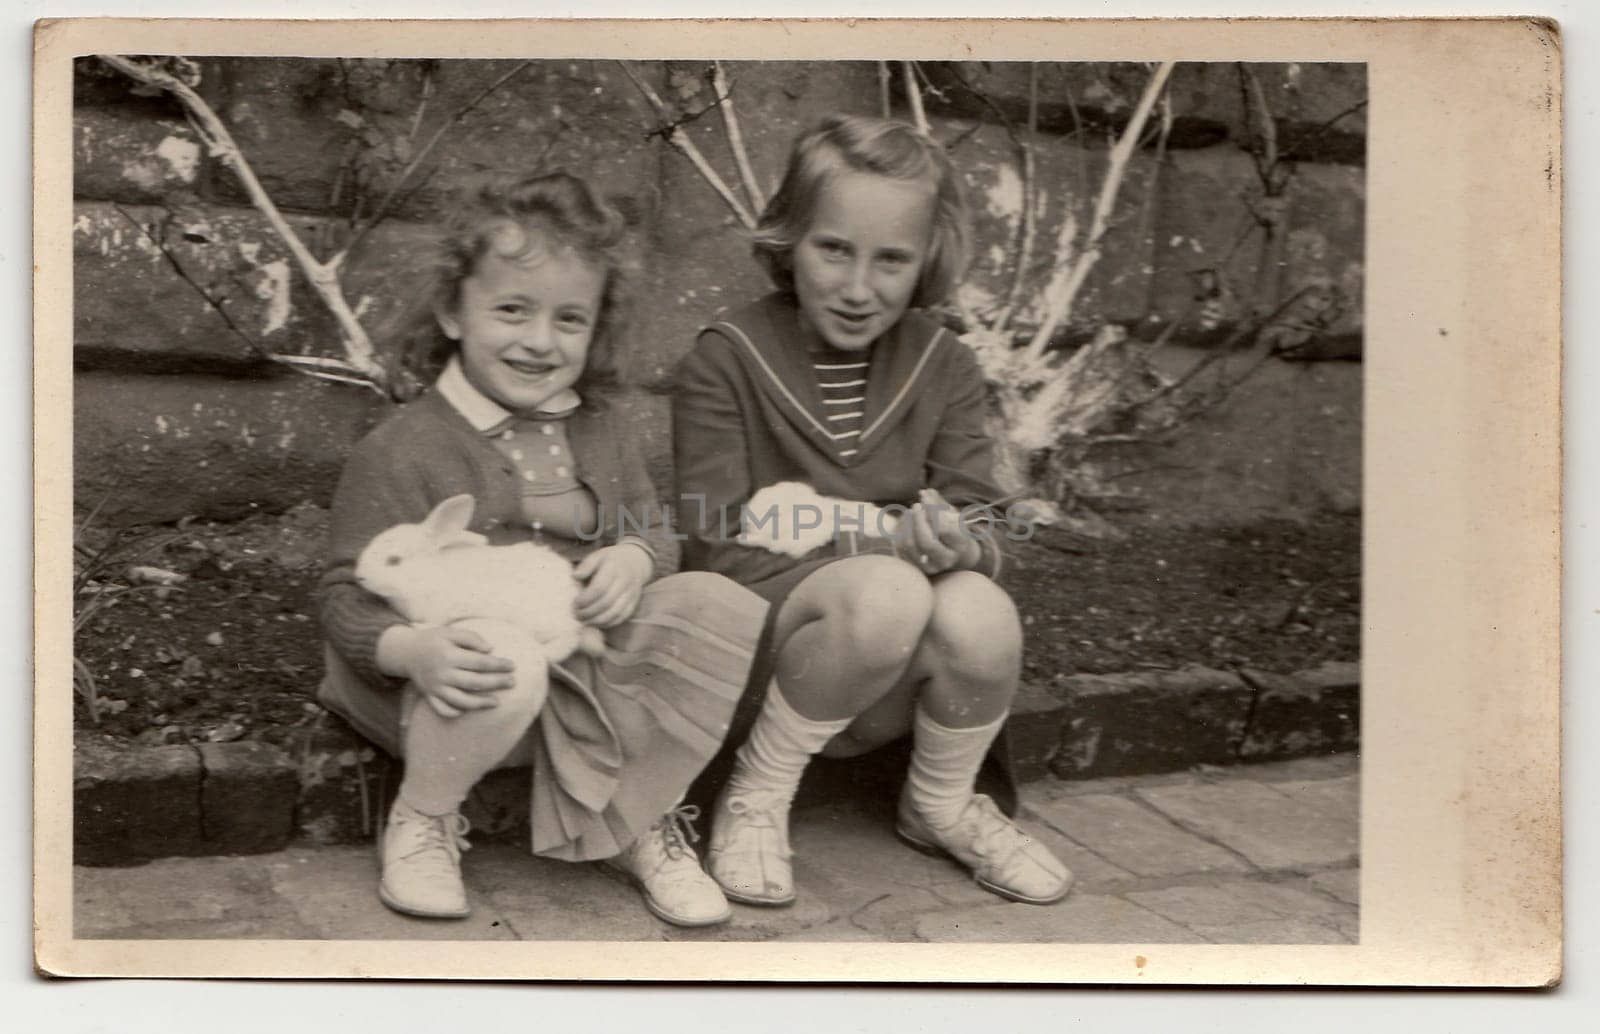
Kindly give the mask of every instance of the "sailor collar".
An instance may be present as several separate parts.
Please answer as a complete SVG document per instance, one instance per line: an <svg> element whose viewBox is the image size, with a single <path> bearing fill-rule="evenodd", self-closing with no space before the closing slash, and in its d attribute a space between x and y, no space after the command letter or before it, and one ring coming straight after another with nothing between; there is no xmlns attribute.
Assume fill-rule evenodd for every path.
<svg viewBox="0 0 1600 1034"><path fill-rule="evenodd" d="M751 378L804 436L843 467L859 466L906 416L919 393L933 359L950 335L936 321L910 311L872 346L865 390L863 430L859 436L835 434L829 430L810 355L797 336L799 312L779 295L773 295L738 317L741 322L719 321L707 327L729 339Z"/></svg>

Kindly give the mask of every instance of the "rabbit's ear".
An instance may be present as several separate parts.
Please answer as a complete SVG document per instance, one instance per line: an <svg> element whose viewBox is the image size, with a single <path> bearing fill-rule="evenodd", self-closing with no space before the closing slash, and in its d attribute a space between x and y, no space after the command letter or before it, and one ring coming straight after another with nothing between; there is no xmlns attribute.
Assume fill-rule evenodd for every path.
<svg viewBox="0 0 1600 1034"><path fill-rule="evenodd" d="M466 529L470 522L474 509L474 498L469 494L460 494L449 498L439 503L422 522L422 526L429 536L441 543L449 542Z"/></svg>

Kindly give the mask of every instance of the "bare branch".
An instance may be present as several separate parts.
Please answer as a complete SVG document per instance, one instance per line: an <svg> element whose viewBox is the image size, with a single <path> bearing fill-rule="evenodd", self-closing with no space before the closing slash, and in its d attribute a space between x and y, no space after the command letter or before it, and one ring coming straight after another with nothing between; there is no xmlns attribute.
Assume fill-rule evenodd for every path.
<svg viewBox="0 0 1600 1034"><path fill-rule="evenodd" d="M488 85L441 123L423 146L415 152L411 160L391 183L379 203L366 218L344 251L333 260L334 264L341 263L387 215L403 185L430 155L450 130L490 96L531 65L533 61L523 61ZM416 124L420 123L422 110L419 105ZM426 104L426 89L422 105Z"/></svg>
<svg viewBox="0 0 1600 1034"><path fill-rule="evenodd" d="M720 61L714 61L712 74L714 92L722 113L730 149L733 153L740 177L753 210L758 213L766 208L766 200L755 176L748 154L726 76Z"/></svg>
<svg viewBox="0 0 1600 1034"><path fill-rule="evenodd" d="M914 123L917 129L925 134L930 134L930 129L923 106L921 91L914 68L914 63L910 61L902 61L902 77Z"/></svg>
<svg viewBox="0 0 1600 1034"><path fill-rule="evenodd" d="M171 75L116 55L100 55L102 61L138 82L170 92L183 104L210 153L232 169L256 208L260 211L301 269L303 274L335 318L341 332L343 348L350 364L375 385L385 385L385 375L365 330L344 298L338 281L337 264L319 262L287 222L262 185L226 126L206 102L188 85Z"/></svg>
<svg viewBox="0 0 1600 1034"><path fill-rule="evenodd" d="M1032 264L1032 257L1037 235L1037 211L1038 189L1035 150L1038 110L1038 63L1029 63L1028 122L1025 135L1017 140L1021 156L1023 209L1021 227L1021 238L1012 282L1002 311L996 321L996 328L1002 331L1007 327L1020 302L1026 276Z"/></svg>
<svg viewBox="0 0 1600 1034"><path fill-rule="evenodd" d="M1025 358L1034 361L1044 352L1057 326L1068 319L1076 296L1099 259L1104 238L1131 156L1157 99L1166 85L1175 63L1168 61L1160 64L1152 73L1128 124L1109 152L1107 165L1084 246L1070 265L1065 263L1059 249L1055 275L1046 290L1046 317L1026 349Z"/></svg>
<svg viewBox="0 0 1600 1034"><path fill-rule="evenodd" d="M671 113L656 91L641 79L626 62L618 60L618 64L662 120L664 138L690 161L699 173L734 213L744 227L753 230L757 224L755 218L694 144L671 119Z"/></svg>

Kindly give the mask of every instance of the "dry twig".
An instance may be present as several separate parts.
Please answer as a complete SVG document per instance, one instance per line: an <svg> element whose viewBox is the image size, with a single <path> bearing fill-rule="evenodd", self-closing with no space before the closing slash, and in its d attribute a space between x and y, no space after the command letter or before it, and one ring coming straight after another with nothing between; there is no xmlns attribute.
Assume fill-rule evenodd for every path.
<svg viewBox="0 0 1600 1034"><path fill-rule="evenodd" d="M283 216L255 174L232 135L207 102L187 84L168 73L116 55L101 55L100 60L140 83L169 92L181 102L209 152L234 171L257 210L261 212L338 323L347 365L381 393L386 383L385 372L362 325L344 297L338 277L339 259L324 263L317 260Z"/></svg>

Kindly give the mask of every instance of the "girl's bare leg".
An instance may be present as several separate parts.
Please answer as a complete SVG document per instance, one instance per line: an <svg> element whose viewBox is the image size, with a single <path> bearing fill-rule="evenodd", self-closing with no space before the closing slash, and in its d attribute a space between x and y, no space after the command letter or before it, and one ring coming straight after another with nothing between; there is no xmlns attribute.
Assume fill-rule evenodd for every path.
<svg viewBox="0 0 1600 1034"><path fill-rule="evenodd" d="M457 717L443 718L418 694L404 730L405 774L383 834L380 897L390 908L410 914L438 918L461 918L469 913L458 862L465 843L466 822L457 811L473 786L512 751L542 708L548 692L548 662L543 652L508 623L480 620L463 623L487 639L494 653L515 663L515 686L495 693L496 707L464 712Z"/></svg>
<svg viewBox="0 0 1600 1034"><path fill-rule="evenodd" d="M863 556L827 565L803 581L788 597L778 615L774 636L778 655L775 677L752 731L737 753L735 767L718 803L707 867L731 899L754 904L788 904L794 897L787 831L788 808L809 759L902 678L932 613L933 593L925 577L908 564L886 556Z"/></svg>

